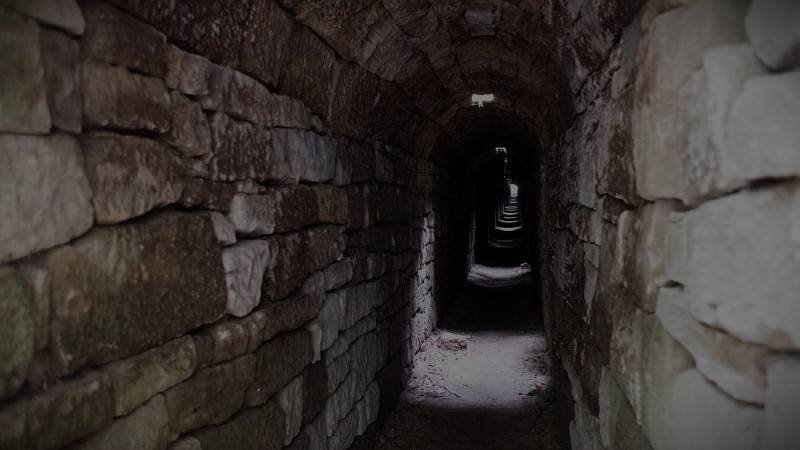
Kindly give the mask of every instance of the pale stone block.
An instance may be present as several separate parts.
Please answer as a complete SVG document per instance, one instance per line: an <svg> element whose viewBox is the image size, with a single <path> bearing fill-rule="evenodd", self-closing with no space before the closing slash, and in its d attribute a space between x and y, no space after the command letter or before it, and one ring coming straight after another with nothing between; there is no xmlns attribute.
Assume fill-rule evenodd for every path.
<svg viewBox="0 0 800 450"><path fill-rule="evenodd" d="M265 235L274 233L276 224L275 217L276 214L274 200L274 196L264 195L258 195L236 194L231 202L229 217L235 228L238 234L246 236Z"/></svg>
<svg viewBox="0 0 800 450"><path fill-rule="evenodd" d="M0 190L0 217L4 218L0 223L0 262L10 261L65 242L86 232L93 223L92 193L83 168L83 159L77 140L67 135L57 134L45 137L14 135L0 135Z"/></svg>
<svg viewBox="0 0 800 450"><path fill-rule="evenodd" d="M34 347L35 323L30 309L31 301L31 296L16 270L9 266L0 266L0 399L4 399L16 393L24 382L33 357Z"/></svg>
<svg viewBox="0 0 800 450"><path fill-rule="evenodd" d="M763 410L731 399L706 379L695 369L689 369L679 375L666 385L651 385L649 390L658 392L658 398L649 404L644 423L654 449L686 450L707 449L748 450L758 449L761 436L764 416Z"/></svg>
<svg viewBox="0 0 800 450"><path fill-rule="evenodd" d="M763 450L788 450L796 448L800 438L800 429L797 425L797 419L800 415L800 365L800 361L797 357L787 356L783 357L776 357L768 367L768 380L767 397L765 413L765 425L761 448Z"/></svg>
<svg viewBox="0 0 800 450"><path fill-rule="evenodd" d="M698 322L689 313L689 300L679 288L665 288L660 289L658 304L657 316L667 331L691 353L695 361L697 369L729 395L741 401L760 404L764 403L766 391L766 376L764 369L768 352L763 347L749 344Z"/></svg>
<svg viewBox="0 0 800 450"><path fill-rule="evenodd" d="M800 253L796 249L800 234L797 225L800 214L800 186L790 182L764 189L743 192L706 203L696 209L683 214L674 214L669 233L669 256L666 264L668 277L684 286L692 315L700 321L723 330L742 340L761 344L777 349L797 349L800 345L800 305L797 301L797 294L800 290Z"/></svg>
<svg viewBox="0 0 800 450"><path fill-rule="evenodd" d="M696 102L696 93L690 81L694 72L701 68L706 49L720 45L745 42L744 21L748 1L705 0L696 2L688 6L673 9L654 20L644 44L641 62L637 74L633 120L634 159L637 191L645 199L670 198L683 198L685 187L683 152L675 150L685 148L688 144L691 130L699 125L688 121L690 114L686 111L687 107Z"/></svg>
<svg viewBox="0 0 800 450"><path fill-rule="evenodd" d="M85 154L87 174L93 191L93 203L97 222L101 224L109 224L121 222L141 215L153 209L179 201L183 188L181 177L181 161L169 148L155 141L138 137L110 134L85 136L81 141Z"/></svg>
<svg viewBox="0 0 800 450"><path fill-rule="evenodd" d="M286 427L284 445L289 445L301 431L303 416L303 376L298 376L283 388L277 395L279 405L284 414L285 426Z"/></svg>
<svg viewBox="0 0 800 450"><path fill-rule="evenodd" d="M80 47L78 42L61 33L47 30L41 30L40 39L41 56L45 71L44 78L47 89L47 101L53 127L72 133L79 134L82 129L82 105L80 83Z"/></svg>
<svg viewBox="0 0 800 450"><path fill-rule="evenodd" d="M258 240L247 240L222 250L222 260L225 272L227 291L227 299L226 310L229 314L239 317L243 317L250 313L261 301L261 290L263 277L269 255L269 246L266 242Z"/></svg>
<svg viewBox="0 0 800 450"><path fill-rule="evenodd" d="M224 246L229 246L234 244L237 242L236 231L233 223L229 218L218 212L214 211L209 213L218 241Z"/></svg>
<svg viewBox="0 0 800 450"><path fill-rule="evenodd" d="M78 4L75 0L5 0L4 4L46 24L65 29L70 32L77 35L82 34L85 28L85 22Z"/></svg>
<svg viewBox="0 0 800 450"><path fill-rule="evenodd" d="M40 52L40 31L36 23L3 7L0 11L0 59L5 67L15 70L0 70L0 132L11 132L37 134L50 132L51 118L46 98L45 71Z"/></svg>
<svg viewBox="0 0 800 450"><path fill-rule="evenodd" d="M158 395L128 416L118 419L107 428L91 437L82 443L74 447L75 450L104 450L108 449L121 450L160 450L164 448L167 442L168 432L168 416L164 395Z"/></svg>
<svg viewBox="0 0 800 450"><path fill-rule="evenodd" d="M187 379L194 373L196 362L196 352L194 343L191 337L187 336L170 341L165 344L128 359L111 364L102 370L110 377L114 390L115 416L124 416L130 413L156 394L161 393Z"/></svg>
<svg viewBox="0 0 800 450"><path fill-rule="evenodd" d="M728 144L721 153L721 168L725 178L743 182L760 179L792 177L800 175L800 94L800 70L787 73L754 77L746 81L740 94L733 103L728 124Z"/></svg>
<svg viewBox="0 0 800 450"><path fill-rule="evenodd" d="M766 65L773 69L778 70L800 67L800 4L793 0L754 0L747 15L746 22L747 33L753 45L760 60Z"/></svg>

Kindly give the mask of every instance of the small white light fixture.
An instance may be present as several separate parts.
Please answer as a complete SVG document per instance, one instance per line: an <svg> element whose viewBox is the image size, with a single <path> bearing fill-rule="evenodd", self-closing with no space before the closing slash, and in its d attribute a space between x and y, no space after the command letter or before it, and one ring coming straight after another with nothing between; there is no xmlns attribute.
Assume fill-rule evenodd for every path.
<svg viewBox="0 0 800 450"><path fill-rule="evenodd" d="M507 154L507 148L505 147L497 147L495 148L496 154Z"/></svg>
<svg viewBox="0 0 800 450"><path fill-rule="evenodd" d="M481 94L473 93L471 99L472 106L479 106L477 107L482 108L487 104L491 103L495 101L495 96L491 93L485 94Z"/></svg>

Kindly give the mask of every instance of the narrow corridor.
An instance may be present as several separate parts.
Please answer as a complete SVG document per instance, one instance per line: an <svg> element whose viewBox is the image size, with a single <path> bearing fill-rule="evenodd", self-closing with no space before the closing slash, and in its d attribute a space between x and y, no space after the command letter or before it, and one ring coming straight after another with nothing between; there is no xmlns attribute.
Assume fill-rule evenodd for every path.
<svg viewBox="0 0 800 450"><path fill-rule="evenodd" d="M529 273L524 269L473 266L462 294L444 319L444 326L431 336L414 359L413 373L396 409L384 425L377 448L383 450L414 449L560 449L553 390L544 334L539 318L526 305L530 304L531 286L529 280L520 274Z"/></svg>
<svg viewBox="0 0 800 450"><path fill-rule="evenodd" d="M800 8L797 0L0 0L0 450L382 450L425 449L720 450L798 450L800 444Z"/></svg>

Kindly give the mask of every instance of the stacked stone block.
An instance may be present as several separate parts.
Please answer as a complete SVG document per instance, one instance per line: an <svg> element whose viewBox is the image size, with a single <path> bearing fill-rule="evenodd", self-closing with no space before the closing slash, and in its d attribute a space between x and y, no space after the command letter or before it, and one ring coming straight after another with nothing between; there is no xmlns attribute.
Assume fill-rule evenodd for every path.
<svg viewBox="0 0 800 450"><path fill-rule="evenodd" d="M544 281L550 338L570 388L564 399L573 448L687 449L694 448L780 449L796 447L798 436L788 417L800 412L800 395L785 376L797 370L797 331L800 315L795 274L798 263L793 221L797 214L797 171L800 114L796 35L798 10L792 1L701 1L687 2L649 1L617 30L577 92L576 115L542 166L556 176L544 176L546 261L554 261Z"/></svg>
<svg viewBox="0 0 800 450"><path fill-rule="evenodd" d="M373 114L378 94L390 84L344 59L278 3L270 1L204 2L176 5L150 2L61 0L54 2L6 2L0 9L0 51L3 57L0 99L0 307L4 313L0 323L0 447L7 449L157 449L348 448L376 422L379 410L389 408L393 395L381 396L388 386L402 385L413 355L433 329L433 270L417 274L417 267L432 266L434 258L422 249L433 245L433 220L432 195L445 169L413 155L412 143L376 139L392 134L377 127ZM438 258L449 258L444 243Z"/></svg>

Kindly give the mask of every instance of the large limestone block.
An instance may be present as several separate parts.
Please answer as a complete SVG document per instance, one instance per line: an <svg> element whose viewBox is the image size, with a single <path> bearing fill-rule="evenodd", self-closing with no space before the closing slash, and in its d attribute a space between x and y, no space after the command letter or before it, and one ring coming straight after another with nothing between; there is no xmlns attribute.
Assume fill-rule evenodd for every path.
<svg viewBox="0 0 800 450"><path fill-rule="evenodd" d="M344 186L353 183L357 183L369 180L376 176L376 152L370 145L360 142L347 139L340 139L338 143L337 164L336 172L334 183L337 186Z"/></svg>
<svg viewBox="0 0 800 450"><path fill-rule="evenodd" d="M800 360L796 357L787 356L783 357L776 357L768 366L768 384L767 399L765 409L765 422L761 450L788 450L796 447L800 439L800 430L797 425L797 417L800 417L800 386L797 382L800 378Z"/></svg>
<svg viewBox="0 0 800 450"><path fill-rule="evenodd" d="M581 380L572 362L572 358L567 351L561 350L561 359L563 368L569 379L570 393L573 401L574 409L573 417L569 424L569 435L571 443L573 449L583 449L600 450L602 447L602 432L600 429L600 422L589 409Z"/></svg>
<svg viewBox="0 0 800 450"><path fill-rule="evenodd" d="M165 78L165 82L168 87L192 96L200 96L209 94L211 73L214 69L215 65L206 58L200 55L186 52L174 46L170 46L168 50L167 67L167 72Z"/></svg>
<svg viewBox="0 0 800 450"><path fill-rule="evenodd" d="M52 385L45 391L30 393L0 408L0 448L12 450L42 450L60 448L82 438L101 430L111 423L114 416L113 388L110 380L105 374L89 371L76 378Z"/></svg>
<svg viewBox="0 0 800 450"><path fill-rule="evenodd" d="M222 260L225 271L227 291L227 300L226 311L230 314L237 317L243 317L247 315L260 303L263 277L270 249L268 244L264 241L256 240L249 240L241 242L234 246L223 249L222 254Z"/></svg>
<svg viewBox="0 0 800 450"><path fill-rule="evenodd" d="M267 316L264 311L257 311L244 318L223 321L212 326L203 329L193 335L197 354L197 367L205 367L227 361L246 354L254 352L262 342Z"/></svg>
<svg viewBox="0 0 800 450"><path fill-rule="evenodd" d="M800 70L783 74L767 75L747 79L740 94L733 102L728 125L728 143L721 155L721 168L727 179L737 180L753 180L767 178L795 177L800 173L800 152L797 147L800 140L800 83ZM797 10L800 15L800 6Z"/></svg>
<svg viewBox="0 0 800 450"><path fill-rule="evenodd" d="M358 417L358 422L357 435L359 436L365 433L368 426L372 424L377 418L379 411L380 393L380 389L377 382L375 381L369 384L361 399L356 405Z"/></svg>
<svg viewBox="0 0 800 450"><path fill-rule="evenodd" d="M230 219L219 212L214 211L209 213L210 217L212 221L217 239L224 246L229 246L234 244L237 242L236 231L234 225Z"/></svg>
<svg viewBox="0 0 800 450"><path fill-rule="evenodd" d="M269 124L274 127L309 129L313 128L318 130L319 128L314 121L319 119L314 117L309 109L301 102L293 98L283 95L273 94L271 100L270 107Z"/></svg>
<svg viewBox="0 0 800 450"><path fill-rule="evenodd" d="M610 356L609 367L636 414L637 419L641 424L650 407L649 405L660 392L655 387L671 385L679 374L691 366L691 357L685 349L666 332L657 318L629 305L620 305L613 313L614 321L610 345ZM657 448L654 441L652 447Z"/></svg>
<svg viewBox="0 0 800 450"><path fill-rule="evenodd" d="M259 0L253 3L250 8L250 16L244 28L251 31L243 37L242 48L240 56L240 69L270 86L277 86L283 66L283 59L288 52L284 50L292 48L288 45L291 35L294 21L290 13L278 4L272 1Z"/></svg>
<svg viewBox="0 0 800 450"><path fill-rule="evenodd" d="M91 190L83 168L83 158L76 140L66 135L57 134L46 137L11 135L0 135L0 191L4 193L0 198L0 216L4 218L0 223L0 262L10 261L65 242L84 233L92 224Z"/></svg>
<svg viewBox="0 0 800 450"><path fill-rule="evenodd" d="M32 299L29 291L23 283L16 270L9 266L0 266L0 399L4 399L16 393L23 383L27 374L34 353L34 323L31 308Z"/></svg>
<svg viewBox="0 0 800 450"><path fill-rule="evenodd" d="M226 295L220 251L208 215L167 212L131 224L99 228L83 238L47 253L30 270L30 277L48 276L50 287L48 294L51 307L49 355L50 367L55 374L69 373L86 364L99 364L134 354L217 319L224 313Z"/></svg>
<svg viewBox="0 0 800 450"><path fill-rule="evenodd" d="M168 437L168 416L164 395L158 395L128 416L118 419L107 428L74 447L74 450L105 450L109 449L122 450L162 450L166 445Z"/></svg>
<svg viewBox="0 0 800 450"><path fill-rule="evenodd" d="M682 198L684 190L683 154L675 149L684 149L688 143L690 130L698 125L689 121L690 115L686 110L696 96L689 82L694 72L701 68L706 49L720 45L745 42L744 21L747 5L746 0L703 0L684 7L674 8L655 19L644 42L636 83L634 103L635 107L632 121L634 146L633 152L636 175L637 194L647 199L668 198Z"/></svg>
<svg viewBox="0 0 800 450"><path fill-rule="evenodd" d="M284 232L299 229L318 222L328 222L327 217L322 215L329 211L323 208L327 205L321 203L315 187L314 189L301 185L287 188L281 188L268 191L268 195L272 196L275 207L276 232Z"/></svg>
<svg viewBox="0 0 800 450"><path fill-rule="evenodd" d="M164 78L167 74L171 56L165 36L154 28L107 4L94 0L82 2L87 24L86 31L81 40L81 48L85 55L107 63L128 68L155 77Z"/></svg>
<svg viewBox="0 0 800 450"><path fill-rule="evenodd" d="M322 386L323 396L322 407L325 403L325 399L336 391L350 373L351 363L350 353L346 352L336 357L327 355L331 352L326 352L324 371L325 381ZM341 346L349 345L349 336L342 336L340 339L347 342L342 342Z"/></svg>
<svg viewBox="0 0 800 450"><path fill-rule="evenodd" d="M624 393L620 388L610 371L606 367L602 367L599 391L599 424L602 443L605 447L620 450L651 450L652 448L647 437L637 422L635 413Z"/></svg>
<svg viewBox="0 0 800 450"><path fill-rule="evenodd" d="M760 60L769 67L776 70L800 67L800 4L792 0L754 0L747 15L746 26L748 36L753 45Z"/></svg>
<svg viewBox="0 0 800 450"><path fill-rule="evenodd" d="M267 189L264 194L237 194L232 200L230 210L230 217L233 222L237 232L242 235L261 235L286 232L302 228L318 222L335 222L329 217L337 214L331 211L335 200L326 198L322 200L319 189L300 185L288 187Z"/></svg>
<svg viewBox="0 0 800 450"><path fill-rule="evenodd" d="M284 331L295 329L314 318L320 310L322 299L322 295L299 295L301 296L291 298L278 302L271 302L259 310L266 314L266 323L264 329L263 339L268 340Z"/></svg>
<svg viewBox="0 0 800 450"><path fill-rule="evenodd" d="M214 65L210 71L209 76L209 95L200 96L199 100L205 109L225 113L238 120L243 120L265 127L272 126L269 107L272 102L272 96L268 89L256 80L240 72L235 71L227 67Z"/></svg>
<svg viewBox="0 0 800 450"><path fill-rule="evenodd" d="M80 8L75 0L5 0L4 4L33 18L46 24L65 29L73 34L79 35L83 33L85 28L85 22Z"/></svg>
<svg viewBox="0 0 800 450"><path fill-rule="evenodd" d="M50 132L51 118L47 103L43 64L39 49L39 28L35 23L3 7L0 11L0 60L4 61L0 72L0 131L38 134Z"/></svg>
<svg viewBox="0 0 800 450"><path fill-rule="evenodd" d="M277 235L267 240L270 246L269 257L264 277L264 294L268 300L278 300L284 298L301 285L304 279L310 274L325 267L334 262L342 259L345 246L344 239L338 226L325 225L307 229L284 235Z"/></svg>
<svg viewBox="0 0 800 450"><path fill-rule="evenodd" d="M181 447L187 450L213 450L217 449L236 450L281 450L285 441L284 416L282 411L276 402L271 401L263 407L252 409L247 409L238 414L229 421L222 425L203 429L192 435L193 446ZM170 450L178 450L176 447Z"/></svg>
<svg viewBox="0 0 800 450"><path fill-rule="evenodd" d="M321 361L313 364L304 370L303 375L303 392L302 421L305 423L312 421L322 410L327 400L329 393L327 383L329 379L327 375L326 363Z"/></svg>
<svg viewBox="0 0 800 450"><path fill-rule="evenodd" d="M689 311L688 299L679 288L661 288L659 295L657 315L665 329L692 354L698 370L729 395L739 400L752 403L763 404L765 400L767 379L764 370L768 353L763 347L749 344L697 322Z"/></svg>
<svg viewBox="0 0 800 450"><path fill-rule="evenodd" d="M275 196L271 195L241 194L236 194L231 201L229 217L237 234L245 236L256 236L274 234L276 225Z"/></svg>
<svg viewBox="0 0 800 450"><path fill-rule="evenodd" d="M386 9L388 10L392 17L403 30L412 36L421 37L430 34L434 32L438 21L434 12L429 3L418 1L405 2L397 0L390 0L383 2Z"/></svg>
<svg viewBox="0 0 800 450"><path fill-rule="evenodd" d="M353 286L349 286L337 292L343 297L345 308L344 314L340 321L340 330L349 329L372 311L374 307L383 303L384 299L381 291L382 287L380 279L360 284Z"/></svg>
<svg viewBox="0 0 800 450"><path fill-rule="evenodd" d="M188 99L179 93L171 91L170 95L171 113L170 132L162 138L166 143L176 146L185 154L191 157L204 156L210 152L212 141L208 122L205 114L199 104Z"/></svg>
<svg viewBox="0 0 800 450"><path fill-rule="evenodd" d="M380 91L379 78L354 64L338 63L335 66L337 81L326 117L331 128L340 133L352 136L368 136L373 111L380 98Z"/></svg>
<svg viewBox="0 0 800 450"><path fill-rule="evenodd" d="M325 280L325 290L330 291L341 287L350 281L353 277L353 271L354 269L352 260L349 257L325 268L324 272Z"/></svg>
<svg viewBox="0 0 800 450"><path fill-rule="evenodd" d="M597 194L606 194L622 199L628 203L634 204L639 201L636 192L636 186L634 162L632 154L633 148L633 141L631 127L631 114L633 107L633 92L629 88L622 97L609 103L605 108L598 107L591 109L596 114L601 115L602 119L598 121L597 136L595 141L597 145L597 152L594 158L597 165Z"/></svg>
<svg viewBox="0 0 800 450"><path fill-rule="evenodd" d="M705 378L695 369L690 369L681 373L668 384L660 385L650 384L649 389L653 399L647 406L646 416L643 421L645 429L655 450L737 449L735 450L758 449L763 427L764 414L762 409L733 400Z"/></svg>
<svg viewBox="0 0 800 450"><path fill-rule="evenodd" d="M639 307L648 312L655 312L659 289L668 282L665 272L664 263L667 251L667 237L670 213L678 209L676 202L664 201L657 201L652 204L648 204L636 211L626 210L618 217L613 264L611 270L611 281L630 295L630 299Z"/></svg>
<svg viewBox="0 0 800 450"><path fill-rule="evenodd" d="M181 46L192 52L206 56L211 60L227 66L237 67L243 39L247 31L243 26L249 17L251 2L243 0L229 0L225 2L189 2L183 3L161 2L154 5L152 1L140 0L114 0L111 2L119 5L152 23L158 23L160 30L166 34L170 41L180 42Z"/></svg>
<svg viewBox="0 0 800 450"><path fill-rule="evenodd" d="M253 383L254 370L256 362L254 355L247 355L227 363L214 366L198 371L189 379L166 392L167 407L169 412L171 440L184 432L210 425L215 425L223 423L237 412L242 406L246 389Z"/></svg>
<svg viewBox="0 0 800 450"><path fill-rule="evenodd" d="M328 438L327 445L328 450L344 450L350 448L356 437L358 429L358 415L356 410L352 409L349 414L348 414L341 419L335 432Z"/></svg>
<svg viewBox="0 0 800 450"><path fill-rule="evenodd" d="M799 237L797 223L800 210L800 185L790 182L751 191L745 191L707 203L687 213L673 215L669 238L669 252L666 263L667 277L683 285L692 315L701 322L723 330L742 340L761 344L778 349L797 349L800 345L800 305L797 301L797 294L800 290L800 279L796 276L800 268L800 254L795 250Z"/></svg>
<svg viewBox="0 0 800 450"><path fill-rule="evenodd" d="M64 131L77 134L81 132L82 126L82 105L80 85L80 46L77 42L58 32L41 30L40 39L41 56L45 71L44 79L47 87L47 101L53 126Z"/></svg>
<svg viewBox="0 0 800 450"><path fill-rule="evenodd" d="M249 123L236 121L224 114L216 113L210 116L209 121L213 146L212 153L213 157L210 163L211 179L225 181L237 181L253 179L259 181L265 181L268 177L270 158L272 151L271 134L268 130Z"/></svg>
<svg viewBox="0 0 800 450"><path fill-rule="evenodd" d="M87 127L124 129L161 135L168 133L170 128L171 110L169 95L162 81L158 79L129 72L123 68L86 59L81 66L82 91L84 95L83 110L84 120Z"/></svg>
<svg viewBox="0 0 800 450"><path fill-rule="evenodd" d="M350 373L347 377L331 395L328 400L323 411L325 423L325 432L328 437L333 436L342 421L351 410L357 395L354 376Z"/></svg>
<svg viewBox="0 0 800 450"><path fill-rule="evenodd" d="M270 161L268 175L269 179L277 181L290 183L305 182L319 183L328 181L333 179L336 169L337 141L331 138L322 136L310 131L291 129L275 129L273 133L273 150Z"/></svg>
<svg viewBox="0 0 800 450"><path fill-rule="evenodd" d="M300 432L303 422L303 411L304 399L303 386L304 388L303 376L298 376L284 387L277 395L277 401L283 413L285 420L285 436L284 445L290 445L294 439Z"/></svg>
<svg viewBox="0 0 800 450"><path fill-rule="evenodd" d="M123 416L130 413L156 394L163 392L189 378L194 372L196 365L196 349L192 337L185 336L174 340L136 356L109 365L102 371L109 376L114 389L115 411L116 416Z"/></svg>
<svg viewBox="0 0 800 450"><path fill-rule="evenodd" d="M203 155L208 153L211 145L211 137L208 124L199 104L193 103L177 92L169 92L162 80L133 73L120 67L86 59L81 65L81 88L84 95L83 102L83 111L84 123L87 127L106 129L122 129L136 132L154 134L166 142L179 148L189 156Z"/></svg>
<svg viewBox="0 0 800 450"><path fill-rule="evenodd" d="M306 27L302 26L293 26L289 41L293 50L291 57L285 56L281 69L280 81L278 90L302 101L318 114L322 114L327 111L328 101L331 96L334 87L333 68L336 58L334 51L319 37Z"/></svg>
<svg viewBox="0 0 800 450"><path fill-rule="evenodd" d="M342 327L347 308L345 296L340 293L333 292L326 295L321 309L317 321L321 329L321 338L320 349L324 351L330 347L335 341Z"/></svg>
<svg viewBox="0 0 800 450"><path fill-rule="evenodd" d="M121 222L141 215L153 209L177 202L182 194L183 186L181 179L181 161L169 148L155 141L138 137L109 134L88 135L81 140L86 162L87 173L93 192L93 199L96 221L101 224L109 224Z"/></svg>
<svg viewBox="0 0 800 450"><path fill-rule="evenodd" d="M386 356L382 347L382 343L377 332L369 332L356 339L351 345L350 351L351 357L351 372L350 376L354 379L355 387L353 388L359 398L361 393L365 391L368 385L385 361Z"/></svg>
<svg viewBox="0 0 800 450"><path fill-rule="evenodd" d="M375 223L377 197L374 186L367 184L360 184L356 185L346 186L345 191L347 196L348 210L349 214L348 225L348 229L361 229L366 228Z"/></svg>
<svg viewBox="0 0 800 450"><path fill-rule="evenodd" d="M705 92L697 94L706 99L705 112L708 116L708 122L711 142L718 151L724 151L728 144L728 123L732 105L737 96L741 93L744 83L750 78L765 74L766 70L758 61L751 45L746 43L735 45L721 45L707 50L703 59L703 69L705 80Z"/></svg>
<svg viewBox="0 0 800 450"><path fill-rule="evenodd" d="M313 352L311 334L305 330L300 330L282 335L263 345L255 354L256 362L255 382L248 390L246 398L247 405L251 407L263 404L274 394L303 371L305 367L311 364L313 357Z"/></svg>
<svg viewBox="0 0 800 450"><path fill-rule="evenodd" d="M693 72L676 96L677 105L672 117L682 136L676 151L662 155L669 159L676 169L673 179L674 196L687 204L696 205L709 198L744 187L755 180L793 176L798 170L797 154L793 146L797 133L791 124L797 122L798 108L794 93L798 88L797 76L790 74L770 76L759 62L749 44L716 46L706 51L701 69Z"/></svg>

